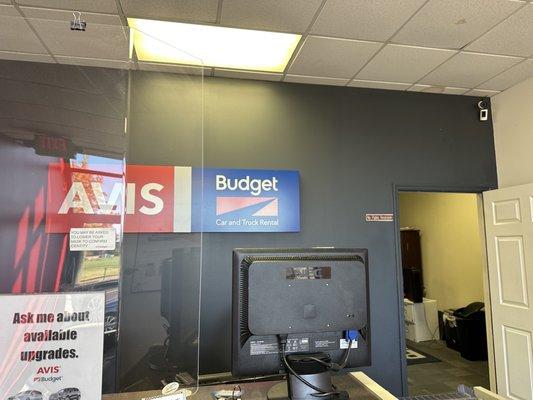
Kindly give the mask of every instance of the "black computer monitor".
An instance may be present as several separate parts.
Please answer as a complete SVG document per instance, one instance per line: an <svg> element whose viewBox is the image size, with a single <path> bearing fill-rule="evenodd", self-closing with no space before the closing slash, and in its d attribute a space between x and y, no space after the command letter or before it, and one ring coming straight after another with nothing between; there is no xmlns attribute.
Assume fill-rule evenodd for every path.
<svg viewBox="0 0 533 400"><path fill-rule="evenodd" d="M232 361L232 374L236 377L287 373L289 397L294 400L308 398L316 400L316 396L337 398L345 396L331 386L330 371L344 368L371 365L370 342L368 274L368 253L366 249L346 249L324 248L300 249L265 249L235 249L233 253Z"/></svg>

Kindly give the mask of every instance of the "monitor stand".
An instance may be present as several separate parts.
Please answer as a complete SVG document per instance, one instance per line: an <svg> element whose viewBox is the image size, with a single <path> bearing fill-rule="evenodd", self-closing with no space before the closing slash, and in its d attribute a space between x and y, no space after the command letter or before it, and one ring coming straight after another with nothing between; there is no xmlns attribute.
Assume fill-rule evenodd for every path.
<svg viewBox="0 0 533 400"><path fill-rule="evenodd" d="M267 397L268 400L348 400L350 395L345 391L339 391L335 394L327 395L322 394L316 391L302 382L294 375L289 371L286 376L286 381L275 385L268 390ZM327 362L331 361L329 355L322 353L315 353L313 354L296 354L287 356L287 361L292 368L296 372L304 379L308 382L317 387L326 390L330 389L334 390L332 384L330 371L324 366L319 363L308 359L309 355Z"/></svg>

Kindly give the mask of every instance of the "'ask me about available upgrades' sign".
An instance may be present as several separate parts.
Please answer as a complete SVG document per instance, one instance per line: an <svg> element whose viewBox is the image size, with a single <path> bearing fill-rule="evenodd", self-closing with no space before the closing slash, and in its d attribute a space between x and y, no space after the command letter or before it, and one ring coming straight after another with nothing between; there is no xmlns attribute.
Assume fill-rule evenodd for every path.
<svg viewBox="0 0 533 400"><path fill-rule="evenodd" d="M58 163L49 165L48 194L46 217L46 228L48 233L67 233L72 228L83 228L99 226L109 227L123 223L124 232L272 232L296 232L300 231L299 171L220 169L209 169L175 166L157 166L127 165L125 174L115 168L104 165L93 165L89 168Z"/></svg>
<svg viewBox="0 0 533 400"><path fill-rule="evenodd" d="M101 400L104 330L105 292L84 292L78 293L38 294L26 295L0 295L0 400Z"/></svg>

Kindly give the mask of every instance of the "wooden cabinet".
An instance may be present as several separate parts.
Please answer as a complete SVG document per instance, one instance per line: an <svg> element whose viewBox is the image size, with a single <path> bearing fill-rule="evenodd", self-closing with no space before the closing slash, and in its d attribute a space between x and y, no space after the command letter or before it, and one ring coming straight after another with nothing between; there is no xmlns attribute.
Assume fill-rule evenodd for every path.
<svg viewBox="0 0 533 400"><path fill-rule="evenodd" d="M400 231L401 235L401 244L402 268L417 269L422 269L421 245L420 240L420 231L415 229L404 229Z"/></svg>
<svg viewBox="0 0 533 400"><path fill-rule="evenodd" d="M404 297L416 303L422 302L424 293L423 286L422 263L420 231L415 229L401 229L401 249L402 267L404 287Z"/></svg>

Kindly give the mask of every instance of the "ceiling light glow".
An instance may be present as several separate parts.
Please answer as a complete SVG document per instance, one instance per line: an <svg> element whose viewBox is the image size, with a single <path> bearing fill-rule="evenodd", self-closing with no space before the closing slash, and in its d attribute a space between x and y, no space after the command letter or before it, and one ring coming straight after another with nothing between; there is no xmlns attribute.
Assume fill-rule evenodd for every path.
<svg viewBox="0 0 533 400"><path fill-rule="evenodd" d="M140 61L206 66L272 72L283 72L293 53L302 35L252 30L152 20L128 18L133 46Z"/></svg>

